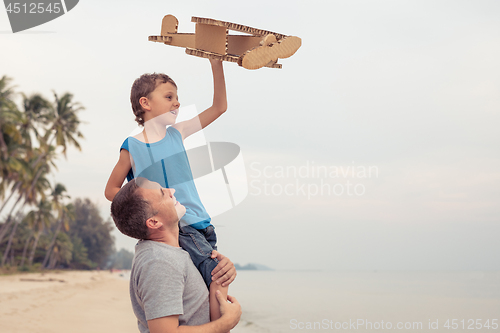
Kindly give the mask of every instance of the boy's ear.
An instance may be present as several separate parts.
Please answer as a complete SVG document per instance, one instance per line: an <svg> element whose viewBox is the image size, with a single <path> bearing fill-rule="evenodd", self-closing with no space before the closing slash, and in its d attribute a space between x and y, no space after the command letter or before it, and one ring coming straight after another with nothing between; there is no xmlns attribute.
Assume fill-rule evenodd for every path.
<svg viewBox="0 0 500 333"><path fill-rule="evenodd" d="M144 110L146 110L150 111L151 107L150 109L149 101L147 97L141 97L139 100L139 102L141 106Z"/></svg>

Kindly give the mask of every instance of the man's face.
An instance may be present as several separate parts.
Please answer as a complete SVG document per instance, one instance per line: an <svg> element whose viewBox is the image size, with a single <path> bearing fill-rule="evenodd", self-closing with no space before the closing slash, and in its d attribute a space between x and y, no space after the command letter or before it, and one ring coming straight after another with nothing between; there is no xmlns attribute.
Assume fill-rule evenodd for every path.
<svg viewBox="0 0 500 333"><path fill-rule="evenodd" d="M174 195L175 189L162 188L160 184L141 178L137 183L140 188L140 192L144 198L149 202L154 210L158 212L155 216L163 223L168 224L177 223L181 217L185 214L186 210L184 206L176 200Z"/></svg>

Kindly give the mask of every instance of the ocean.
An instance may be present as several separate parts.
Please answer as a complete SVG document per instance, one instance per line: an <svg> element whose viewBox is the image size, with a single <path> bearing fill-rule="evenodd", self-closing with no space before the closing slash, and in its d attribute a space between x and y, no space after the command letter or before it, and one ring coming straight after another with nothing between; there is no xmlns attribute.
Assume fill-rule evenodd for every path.
<svg viewBox="0 0 500 333"><path fill-rule="evenodd" d="M368 332L384 331L457 332L500 332L500 272L495 271L313 271L238 271L237 277L229 289L229 294L236 297L242 306L243 314L240 322L232 333L259 332L296 332L345 331Z"/></svg>

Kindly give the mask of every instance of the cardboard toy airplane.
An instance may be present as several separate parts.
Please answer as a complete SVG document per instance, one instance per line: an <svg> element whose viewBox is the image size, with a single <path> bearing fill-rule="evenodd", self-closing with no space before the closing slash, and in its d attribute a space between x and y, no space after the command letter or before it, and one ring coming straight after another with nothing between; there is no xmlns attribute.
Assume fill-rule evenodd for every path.
<svg viewBox="0 0 500 333"><path fill-rule="evenodd" d="M202 57L234 62L247 69L257 69L262 67L281 68L281 64L277 63L278 58L287 58L293 55L301 46L301 38L290 36L233 23L206 18L192 17L191 21L196 23L195 33L177 33L178 21L174 15L166 15L162 21L161 36L149 36L149 41L158 42L173 46L186 47L186 54ZM241 32L249 35L228 35L229 30Z"/></svg>

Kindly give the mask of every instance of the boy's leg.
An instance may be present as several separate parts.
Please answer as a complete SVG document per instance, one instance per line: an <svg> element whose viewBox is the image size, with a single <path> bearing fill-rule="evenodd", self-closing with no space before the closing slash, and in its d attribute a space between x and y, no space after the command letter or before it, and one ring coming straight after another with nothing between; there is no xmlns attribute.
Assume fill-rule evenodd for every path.
<svg viewBox="0 0 500 333"><path fill-rule="evenodd" d="M189 226L182 226L179 223L179 242L181 247L189 253L194 264L200 272L209 290L210 316L212 321L221 317L219 303L215 295L216 290L220 290L225 299L227 298L228 286L223 287L212 280L211 272L218 265L218 259L211 259L212 250L216 250L216 236L213 225L201 230L197 230Z"/></svg>
<svg viewBox="0 0 500 333"><path fill-rule="evenodd" d="M213 250L217 250L217 246L216 245L217 241L217 237L215 231L215 229L213 225L211 225L206 228L202 230L199 230L199 232L203 235L206 240L210 245Z"/></svg>
<svg viewBox="0 0 500 333"><path fill-rule="evenodd" d="M214 320L220 317L219 304L215 296L216 290L220 290L225 297L227 297L227 286L223 287L212 280L211 272L218 265L218 260L211 258L212 251L217 249L216 244L216 236L213 225L202 230L198 230L188 226L179 224L179 242L181 247L189 253L194 264L201 274L210 293L210 312L212 320Z"/></svg>
<svg viewBox="0 0 500 333"><path fill-rule="evenodd" d="M216 267L219 262L217 259L212 259L211 256L214 249L210 243L205 239L203 231L205 230L200 231L189 226L179 224L179 244L184 250L188 252L195 266L201 274L208 290L212 281L211 271Z"/></svg>

